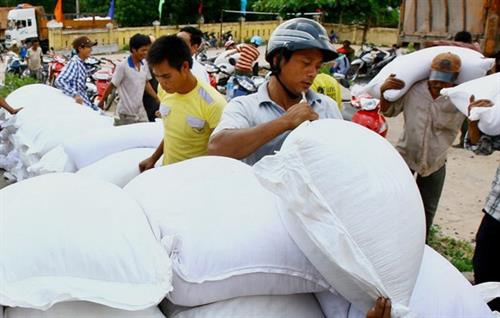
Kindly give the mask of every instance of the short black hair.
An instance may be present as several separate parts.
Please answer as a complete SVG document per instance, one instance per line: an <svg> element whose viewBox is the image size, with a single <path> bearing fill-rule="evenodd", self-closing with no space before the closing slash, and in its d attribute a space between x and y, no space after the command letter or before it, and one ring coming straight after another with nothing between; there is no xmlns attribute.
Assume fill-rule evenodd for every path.
<svg viewBox="0 0 500 318"><path fill-rule="evenodd" d="M467 31L461 31L457 32L454 38L454 41L466 43L472 43L472 34Z"/></svg>
<svg viewBox="0 0 500 318"><path fill-rule="evenodd" d="M192 68L193 62L190 49L184 40L174 35L168 36L162 36L155 41L148 51L147 57L147 61L149 65L154 66L160 64L166 60L170 66L180 71L183 64L186 60L189 64L189 67Z"/></svg>
<svg viewBox="0 0 500 318"><path fill-rule="evenodd" d="M270 58L270 65L272 74L279 74L281 71L281 67L280 65L283 60L287 63L288 63L292 56L294 52L290 50L285 48L280 49L273 52ZM277 55L278 59L276 65L274 60Z"/></svg>
<svg viewBox="0 0 500 318"><path fill-rule="evenodd" d="M191 26L188 26L181 28L179 32L185 32L190 34L191 35L191 39L190 41L191 45L201 45L202 41L202 37L203 35L202 31L197 28Z"/></svg>
<svg viewBox="0 0 500 318"><path fill-rule="evenodd" d="M147 37L146 35L137 33L130 38L129 43L129 49L132 53L132 49L138 50L139 49L142 47L151 45L151 40L148 35Z"/></svg>

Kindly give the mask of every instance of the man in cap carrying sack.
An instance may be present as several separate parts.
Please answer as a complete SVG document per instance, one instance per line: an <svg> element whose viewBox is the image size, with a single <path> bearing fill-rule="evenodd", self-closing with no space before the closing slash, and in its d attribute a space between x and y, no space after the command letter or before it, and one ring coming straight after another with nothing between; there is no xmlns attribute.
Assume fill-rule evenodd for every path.
<svg viewBox="0 0 500 318"><path fill-rule="evenodd" d="M447 151L455 139L465 117L452 103L448 97L440 95L441 89L454 86L461 67L461 61L458 55L450 53L443 53L436 56L432 62L429 79L418 82L412 86L404 96L392 103L384 99L383 93L390 89L400 90L405 86L404 82L392 75L381 85L381 110L384 115L391 117L403 112L405 124L403 134L400 138L396 147L408 165L412 172L416 173L416 181L424 204L427 235L435 215L445 180Z"/></svg>
<svg viewBox="0 0 500 318"><path fill-rule="evenodd" d="M56 86L63 91L63 93L75 99L75 102L92 108L97 111L97 107L91 102L86 93L86 81L89 74L84 62L91 55L93 46L97 45L97 42L93 42L86 36L77 37L73 42L73 48L75 49L76 53L64 67L60 74L56 79Z"/></svg>
<svg viewBox="0 0 500 318"><path fill-rule="evenodd" d="M289 132L305 121L321 118L332 118L343 119L335 101L329 97L315 93L310 88L323 62L333 60L337 55L324 28L318 23L312 20L303 18L296 18L279 25L269 40L266 53L266 60L270 63L272 70L271 79L261 85L256 93L250 95L238 97L230 101L225 108L220 122L212 134L209 144L208 153L212 155L218 155L241 159L248 164L253 165L264 156L271 154L280 149L283 142Z"/></svg>

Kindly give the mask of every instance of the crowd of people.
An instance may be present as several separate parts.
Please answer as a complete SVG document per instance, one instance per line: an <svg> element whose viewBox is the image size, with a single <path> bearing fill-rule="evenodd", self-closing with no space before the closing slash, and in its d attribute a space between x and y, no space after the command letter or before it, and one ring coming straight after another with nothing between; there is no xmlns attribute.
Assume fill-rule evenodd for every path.
<svg viewBox="0 0 500 318"><path fill-rule="evenodd" d="M303 122L327 118L342 120L339 101L311 89L323 63L334 60L341 54L350 57L354 52L349 41L343 41L341 49L336 50L330 40L337 41L336 34L329 35L321 25L310 19L296 18L279 25L268 41L265 57L271 68L271 77L253 94L232 99L228 102L209 82L205 68L193 57L201 45L202 31L192 27L184 27L178 34L154 39L137 33L130 40L130 54L117 68L103 98L97 106L103 108L106 98L113 88L117 89L120 100L117 106L115 124L122 125L148 121L160 116L164 126L164 138L152 155L138 163L141 172L152 168L163 155L163 166L203 155L214 155L231 157L253 165L263 157L278 152L288 134ZM414 84L402 98L393 102L386 101L383 94L386 90L403 88L407 83L391 75L381 87L381 110L385 116L396 116L402 112L405 120L403 133L396 147L415 177L424 204L427 233L432 223L436 212L446 176L446 156L465 119L469 130L464 137L465 147L478 154L486 155L500 149L500 136L487 136L480 131L476 121L470 121L453 105L450 99L440 95L441 89L454 86L462 65L461 58L452 53L442 53L433 59L429 78ZM485 214L477 235L474 265L476 283L500 280L500 166L484 209ZM87 37L79 37L72 43L76 53L56 80L57 87L80 104L95 108L85 93L86 70L83 62L90 54L95 43ZM259 54L257 47L263 43L256 39L249 44L239 45L232 43L225 48L246 56L235 67L240 74L251 74ZM389 317L390 301L381 299L368 314L369 317ZM472 99L469 107L492 107L492 101ZM38 50L35 45L28 54L29 60L36 65ZM20 110L10 106L2 98L0 106L14 114ZM498 299L490 304L492 309L500 310Z"/></svg>

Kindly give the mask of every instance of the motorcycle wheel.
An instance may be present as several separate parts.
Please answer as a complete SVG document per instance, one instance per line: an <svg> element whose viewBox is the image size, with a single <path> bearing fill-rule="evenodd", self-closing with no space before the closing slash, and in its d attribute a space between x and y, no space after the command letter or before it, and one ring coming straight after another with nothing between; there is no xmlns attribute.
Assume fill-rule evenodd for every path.
<svg viewBox="0 0 500 318"><path fill-rule="evenodd" d="M348 81L352 81L356 80L359 74L360 66L360 64L354 64L356 65L352 65L348 70L346 74L346 78Z"/></svg>

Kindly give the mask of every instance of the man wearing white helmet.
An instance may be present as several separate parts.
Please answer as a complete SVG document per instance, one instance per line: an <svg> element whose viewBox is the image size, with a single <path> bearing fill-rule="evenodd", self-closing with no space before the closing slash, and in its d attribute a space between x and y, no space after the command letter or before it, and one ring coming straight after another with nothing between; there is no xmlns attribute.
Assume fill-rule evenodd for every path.
<svg viewBox="0 0 500 318"><path fill-rule="evenodd" d="M266 155L272 154L279 149L289 132L305 121L321 118L330 118L343 119L335 101L326 96L315 93L310 88L323 62L333 60L337 55L334 48L329 41L326 31L320 24L312 20L304 18L297 18L288 21L279 26L272 34L267 46L266 57L272 68L272 75L270 80L260 86L258 92L250 95L238 97L230 101L225 108L220 122L211 136L208 148L208 154L226 156L242 160L248 164L252 165Z"/></svg>

